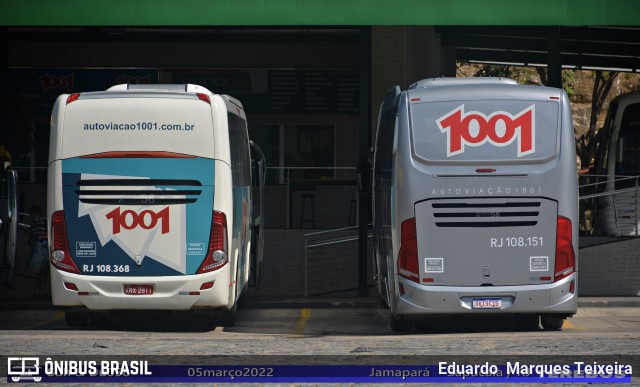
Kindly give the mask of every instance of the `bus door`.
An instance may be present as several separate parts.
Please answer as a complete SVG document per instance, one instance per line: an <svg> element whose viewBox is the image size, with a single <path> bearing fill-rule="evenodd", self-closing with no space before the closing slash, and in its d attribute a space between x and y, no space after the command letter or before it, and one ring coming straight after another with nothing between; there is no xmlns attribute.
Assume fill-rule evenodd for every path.
<svg viewBox="0 0 640 387"><path fill-rule="evenodd" d="M249 285L259 289L260 285L260 279L261 267L263 259L264 235L264 190L266 174L266 159L260 147L252 141L250 141L252 165L253 190L252 197L253 208L252 213L253 218L251 223L252 231L251 235L250 270L250 276Z"/></svg>
<svg viewBox="0 0 640 387"><path fill-rule="evenodd" d="M391 191L392 187L393 152L396 127L396 120L401 92L397 85L386 93L384 101L380 109L378 124L372 161L373 179L371 179L373 200L374 248L374 263L375 282L379 293L389 306L389 295L393 287L393 268L386 263L393 261L392 229L391 225L392 211L391 207L392 199Z"/></svg>

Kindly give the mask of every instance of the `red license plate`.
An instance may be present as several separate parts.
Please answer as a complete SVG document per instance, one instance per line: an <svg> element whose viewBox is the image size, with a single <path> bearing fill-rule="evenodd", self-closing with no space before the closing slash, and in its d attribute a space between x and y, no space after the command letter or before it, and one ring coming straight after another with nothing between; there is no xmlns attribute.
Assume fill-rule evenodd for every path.
<svg viewBox="0 0 640 387"><path fill-rule="evenodd" d="M131 295L149 295L153 294L154 290L153 285L147 284L127 284L125 285L124 286L124 294Z"/></svg>

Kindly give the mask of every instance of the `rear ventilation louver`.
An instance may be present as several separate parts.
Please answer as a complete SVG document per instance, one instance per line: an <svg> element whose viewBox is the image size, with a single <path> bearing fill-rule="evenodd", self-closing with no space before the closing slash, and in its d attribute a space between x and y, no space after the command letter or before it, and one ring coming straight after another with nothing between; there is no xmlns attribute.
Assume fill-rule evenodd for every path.
<svg viewBox="0 0 640 387"><path fill-rule="evenodd" d="M540 202L506 202L463 203L458 202L454 203L432 203L433 215L435 219L435 225L438 227L449 227L453 228L464 227L472 227L476 228L489 227L512 227L535 226L538 221Z"/></svg>
<svg viewBox="0 0 640 387"><path fill-rule="evenodd" d="M80 202L90 204L115 205L162 205L195 203L202 191L199 187L203 186L198 180L160 179L93 179L91 180L81 180L75 183L75 191L79 198Z"/></svg>

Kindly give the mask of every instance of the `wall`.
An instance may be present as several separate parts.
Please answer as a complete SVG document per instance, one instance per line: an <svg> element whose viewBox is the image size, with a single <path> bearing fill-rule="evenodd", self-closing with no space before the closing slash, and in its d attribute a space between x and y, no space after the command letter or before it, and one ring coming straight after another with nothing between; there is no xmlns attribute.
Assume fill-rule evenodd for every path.
<svg viewBox="0 0 640 387"><path fill-rule="evenodd" d="M294 229L266 229L265 234L265 248L259 289L250 288L247 294L260 296L299 297L308 293L309 296L320 295L331 297L356 296L358 284L358 240L321 247L308 249L306 266L308 270L307 277L308 284L305 290L305 238L309 246L316 242L356 235L357 230L337 233L310 235L324 230ZM369 294L374 295L372 259L367 259ZM372 240L369 238L368 249L370 258L372 250Z"/></svg>
<svg viewBox="0 0 640 387"><path fill-rule="evenodd" d="M623 240L617 239L613 242L581 248L579 254L578 295L582 297L589 296L640 296L640 238ZM317 232L322 230L284 230L266 230L265 256L262 272L262 286L258 293L254 288L250 293L262 296L301 296L305 294L304 276L305 264L304 234ZM323 294L336 289L348 289L357 287L357 242L349 242L334 247L310 249L308 256L309 278L308 291L310 295ZM369 294L374 296L372 261L369 257L368 266ZM309 244L318 239L337 238L341 234L334 233L308 237ZM355 292L338 292L331 293L332 296L354 296ZM588 237L580 241L584 246L589 243ZM368 256L371 257L372 249L370 238Z"/></svg>
<svg viewBox="0 0 640 387"><path fill-rule="evenodd" d="M578 277L578 296L640 296L640 239L635 238L583 248L579 250Z"/></svg>
<svg viewBox="0 0 640 387"><path fill-rule="evenodd" d="M304 234L310 230L278 229L267 229L265 232L264 255L261 272L260 286L259 290L249 288L249 294L257 294L261 296L277 295L284 296L304 296Z"/></svg>

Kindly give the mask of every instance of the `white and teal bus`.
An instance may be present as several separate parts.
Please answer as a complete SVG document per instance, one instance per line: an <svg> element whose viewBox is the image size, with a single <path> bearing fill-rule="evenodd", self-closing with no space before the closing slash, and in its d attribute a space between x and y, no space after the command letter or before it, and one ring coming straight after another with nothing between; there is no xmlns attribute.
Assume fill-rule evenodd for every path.
<svg viewBox="0 0 640 387"><path fill-rule="evenodd" d="M51 283L53 305L65 311L67 324L73 326L86 325L96 313L125 310L161 310L184 311L199 309L211 310L217 324L227 326L234 325L237 305L249 282L252 230L251 159L245 112L241 103L232 97L214 94L199 85L118 85L104 91L60 95L52 111L48 180L47 216L50 221Z"/></svg>

